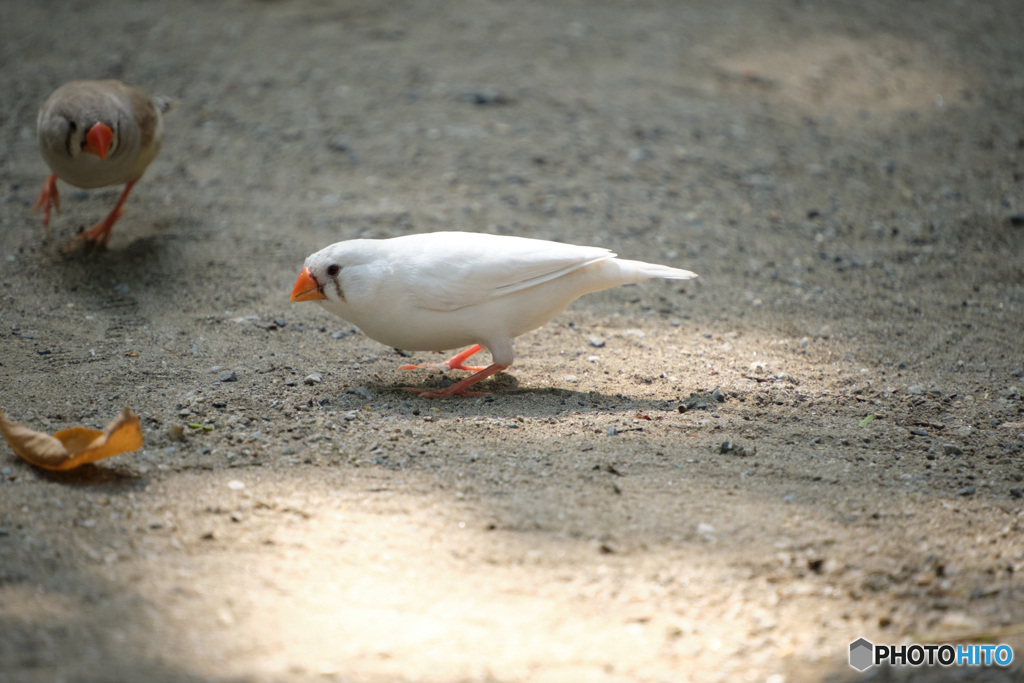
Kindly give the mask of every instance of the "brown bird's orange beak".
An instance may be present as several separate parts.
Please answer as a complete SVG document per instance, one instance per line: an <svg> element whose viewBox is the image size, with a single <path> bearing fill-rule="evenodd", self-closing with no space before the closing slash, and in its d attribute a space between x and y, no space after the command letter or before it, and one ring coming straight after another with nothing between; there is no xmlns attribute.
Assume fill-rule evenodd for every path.
<svg viewBox="0 0 1024 683"><path fill-rule="evenodd" d="M104 161L113 138L113 133L110 127L101 122L97 122L90 129L85 136L86 142L82 149L86 152L94 154Z"/></svg>
<svg viewBox="0 0 1024 683"><path fill-rule="evenodd" d="M319 285L310 273L309 269L304 267L300 273L294 286L290 299L291 302L300 302L326 299Z"/></svg>

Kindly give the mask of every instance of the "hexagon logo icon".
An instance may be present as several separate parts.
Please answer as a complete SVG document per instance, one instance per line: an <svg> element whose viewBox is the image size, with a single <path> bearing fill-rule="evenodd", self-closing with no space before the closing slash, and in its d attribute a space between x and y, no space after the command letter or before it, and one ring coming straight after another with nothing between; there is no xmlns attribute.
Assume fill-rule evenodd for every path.
<svg viewBox="0 0 1024 683"><path fill-rule="evenodd" d="M873 644L862 637L850 644L849 659L849 665L859 671L863 671L873 665Z"/></svg>

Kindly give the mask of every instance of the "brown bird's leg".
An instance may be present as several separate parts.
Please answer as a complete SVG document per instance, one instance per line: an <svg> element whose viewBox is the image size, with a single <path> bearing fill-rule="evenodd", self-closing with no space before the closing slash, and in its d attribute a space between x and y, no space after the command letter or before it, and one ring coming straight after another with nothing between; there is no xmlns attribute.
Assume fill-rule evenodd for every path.
<svg viewBox="0 0 1024 683"><path fill-rule="evenodd" d="M415 388L407 388L407 390L416 393L425 398L447 398L453 396L475 396L486 395L486 392L472 392L466 390L471 386L497 373L506 369L507 365L493 364L475 374L465 378L445 389L435 391Z"/></svg>
<svg viewBox="0 0 1024 683"><path fill-rule="evenodd" d="M480 344L475 344L446 361L438 364L432 363L425 363L417 365L409 364L403 365L398 368L401 370L411 370L427 368L436 369L440 370L443 367L449 370L463 370L475 372L485 371L485 367L473 366L463 366L463 361L467 360L472 356L482 350Z"/></svg>
<svg viewBox="0 0 1024 683"><path fill-rule="evenodd" d="M56 209L57 213L60 213L60 203L58 190L56 182L58 177L54 174L48 177L44 183L41 193L33 209L33 213L43 207L43 222L46 229L47 240L49 236L49 227L51 203Z"/></svg>
<svg viewBox="0 0 1024 683"><path fill-rule="evenodd" d="M113 226L123 213L123 205L136 181L131 181L126 186L120 197L112 210L105 219L93 227L78 234L75 238L86 240L94 247L101 247L105 244L109 237L110 232ZM67 251L73 249L76 245L73 245L64 250Z"/></svg>

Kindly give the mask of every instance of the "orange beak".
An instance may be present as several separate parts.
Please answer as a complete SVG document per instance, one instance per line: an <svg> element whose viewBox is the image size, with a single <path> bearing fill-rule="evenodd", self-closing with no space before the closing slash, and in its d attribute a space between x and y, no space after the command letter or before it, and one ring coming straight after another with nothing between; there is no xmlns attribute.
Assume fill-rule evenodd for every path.
<svg viewBox="0 0 1024 683"><path fill-rule="evenodd" d="M300 273L294 286L290 299L291 302L300 302L326 299L319 285L312 276L308 268L304 267Z"/></svg>
<svg viewBox="0 0 1024 683"><path fill-rule="evenodd" d="M96 122L86 134L86 144L82 147L83 151L94 154L104 161L113 138L113 133L110 127L101 122Z"/></svg>

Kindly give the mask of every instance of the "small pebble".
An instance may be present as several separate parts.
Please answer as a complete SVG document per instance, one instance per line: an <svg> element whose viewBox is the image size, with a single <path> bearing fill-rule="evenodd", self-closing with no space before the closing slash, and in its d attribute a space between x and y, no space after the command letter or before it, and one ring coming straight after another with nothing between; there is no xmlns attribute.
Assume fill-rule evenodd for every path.
<svg viewBox="0 0 1024 683"><path fill-rule="evenodd" d="M702 536L706 536L715 532L715 528L711 525L706 523L700 523L698 526L698 533L702 535Z"/></svg>
<svg viewBox="0 0 1024 683"><path fill-rule="evenodd" d="M218 378L219 382L233 382L237 381L237 374L233 371L226 371L219 373Z"/></svg>
<svg viewBox="0 0 1024 683"><path fill-rule="evenodd" d="M913 395L921 395L925 393L925 388L921 385L913 385L907 388L907 393Z"/></svg>
<svg viewBox="0 0 1024 683"><path fill-rule="evenodd" d="M293 387L298 385L298 384L297 380L293 379L289 379L284 382L285 387L286 386Z"/></svg>
<svg viewBox="0 0 1024 683"><path fill-rule="evenodd" d="M601 348L605 346L606 340L601 337L597 336L592 336L588 338L588 343L592 346L596 348Z"/></svg>
<svg viewBox="0 0 1024 683"><path fill-rule="evenodd" d="M477 91L466 90L459 93L458 98L460 101L467 102L481 106L485 106L490 105L495 106L508 104L511 100L498 90L492 86L488 86L481 90Z"/></svg>
<svg viewBox="0 0 1024 683"><path fill-rule="evenodd" d="M346 393L358 395L368 400L372 399L373 395L369 389L365 387L355 387L353 388L347 388Z"/></svg>
<svg viewBox="0 0 1024 683"><path fill-rule="evenodd" d="M239 480L232 480L227 483L227 487L232 490L236 490L236 491L245 489L246 486L245 483Z"/></svg>
<svg viewBox="0 0 1024 683"><path fill-rule="evenodd" d="M1024 497L1024 491L1019 487L1012 487L1009 492L1011 497L1018 499Z"/></svg>
<svg viewBox="0 0 1024 683"><path fill-rule="evenodd" d="M642 161L654 158L653 152L649 149L645 147L638 147L630 150L628 156L629 161L634 162Z"/></svg>
<svg viewBox="0 0 1024 683"><path fill-rule="evenodd" d="M925 430L917 428L918 429L912 429L910 433L914 435L927 437L925 436L928 436L928 434Z"/></svg>
<svg viewBox="0 0 1024 683"><path fill-rule="evenodd" d="M963 450L955 444L946 444L942 446L945 454L953 456L958 456L963 454Z"/></svg>
<svg viewBox="0 0 1024 683"><path fill-rule="evenodd" d="M348 335L347 334L347 333L343 331L339 331L332 333L331 337L334 339L341 339Z"/></svg>
<svg viewBox="0 0 1024 683"><path fill-rule="evenodd" d="M726 398L724 394L721 392L720 388L717 388L712 392L711 397L715 402L724 402Z"/></svg>
<svg viewBox="0 0 1024 683"><path fill-rule="evenodd" d="M619 433L616 427L614 426L609 426L607 429L607 436L611 437L615 436Z"/></svg>
<svg viewBox="0 0 1024 683"><path fill-rule="evenodd" d="M962 496L970 496L975 494L976 490L974 486L968 486L961 489L957 492L957 495Z"/></svg>
<svg viewBox="0 0 1024 683"><path fill-rule="evenodd" d="M341 133L332 137L328 145L331 150L342 152L348 151L352 150L350 137Z"/></svg>
<svg viewBox="0 0 1024 683"><path fill-rule="evenodd" d="M215 408L223 408L227 406L226 402L222 401L214 401L210 404Z"/></svg>
<svg viewBox="0 0 1024 683"><path fill-rule="evenodd" d="M306 376L303 380L304 384L311 386L322 382L322 377L321 373L314 372Z"/></svg>
<svg viewBox="0 0 1024 683"><path fill-rule="evenodd" d="M563 380L570 383L575 383L579 381L579 380L578 376L569 374L569 375L564 375Z"/></svg>
<svg viewBox="0 0 1024 683"><path fill-rule="evenodd" d="M730 441L725 441L720 444L720 453L724 454L732 450L732 445Z"/></svg>

